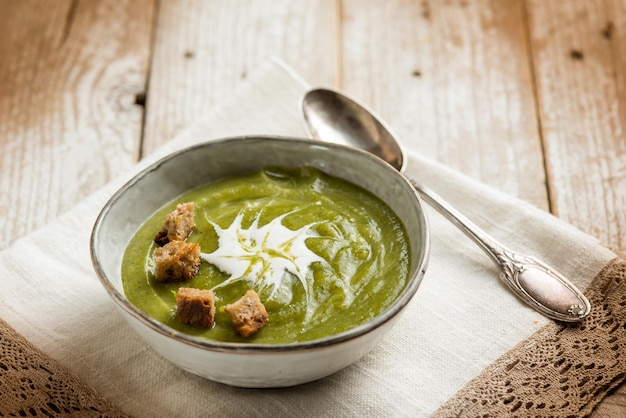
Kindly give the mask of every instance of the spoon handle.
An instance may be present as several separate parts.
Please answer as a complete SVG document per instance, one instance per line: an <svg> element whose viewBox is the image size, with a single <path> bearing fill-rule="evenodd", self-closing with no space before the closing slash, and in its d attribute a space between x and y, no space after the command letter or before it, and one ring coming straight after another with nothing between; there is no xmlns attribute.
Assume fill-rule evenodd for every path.
<svg viewBox="0 0 626 418"><path fill-rule="evenodd" d="M410 179L413 186L425 200L452 222L483 249L501 269L500 277L523 301L547 317L564 322L576 322L587 316L591 310L591 306L588 300L581 291L562 275L543 262L533 257L517 254L496 241L434 192Z"/></svg>

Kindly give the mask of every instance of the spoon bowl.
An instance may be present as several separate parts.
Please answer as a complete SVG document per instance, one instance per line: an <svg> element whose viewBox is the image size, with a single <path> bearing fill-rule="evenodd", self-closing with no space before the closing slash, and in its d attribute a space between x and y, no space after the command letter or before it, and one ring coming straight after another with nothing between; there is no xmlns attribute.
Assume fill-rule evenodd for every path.
<svg viewBox="0 0 626 418"><path fill-rule="evenodd" d="M372 111L346 95L330 89L315 89L309 91L302 99L301 108L307 134L312 138L322 138L329 142L334 142L359 148L376 155L400 171L404 171L406 158L402 147L389 127Z"/></svg>
<svg viewBox="0 0 626 418"><path fill-rule="evenodd" d="M578 322L591 312L590 302L579 289L561 274L537 258L516 253L495 240L434 192L425 186L409 179L413 186L425 200L452 222L485 251L500 269L500 277L511 290L522 300L530 306L547 317L564 322ZM390 129L377 115L354 99L337 90L317 88L308 91L300 102L300 110L309 136L320 140L348 145L365 150L376 155L386 161L400 172L404 171L406 160L402 146Z"/></svg>

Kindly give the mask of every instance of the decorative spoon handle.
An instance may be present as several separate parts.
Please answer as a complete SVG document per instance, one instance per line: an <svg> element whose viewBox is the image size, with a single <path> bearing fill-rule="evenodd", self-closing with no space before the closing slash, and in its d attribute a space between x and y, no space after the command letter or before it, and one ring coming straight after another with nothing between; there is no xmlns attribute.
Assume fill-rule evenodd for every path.
<svg viewBox="0 0 626 418"><path fill-rule="evenodd" d="M526 303L546 316L553 319L566 322L576 322L587 316L591 310L591 306L587 298L566 278L543 262L533 257L517 254L499 243L478 227L430 189L411 180L412 184L422 197L472 239L484 250L501 269L500 278Z"/></svg>

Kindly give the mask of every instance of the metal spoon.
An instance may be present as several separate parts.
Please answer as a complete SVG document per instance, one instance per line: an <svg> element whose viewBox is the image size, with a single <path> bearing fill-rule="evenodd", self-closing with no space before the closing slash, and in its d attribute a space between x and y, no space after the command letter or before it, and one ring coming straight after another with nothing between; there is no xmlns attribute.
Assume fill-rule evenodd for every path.
<svg viewBox="0 0 626 418"><path fill-rule="evenodd" d="M523 301L549 318L567 322L576 322L587 316L592 308L588 299L566 278L543 262L533 257L518 254L500 244L431 190L411 179L411 183L424 199L451 221L480 246L500 268L500 277ZM379 117L357 101L338 91L330 89L319 88L308 91L300 101L300 110L310 137L360 148L373 153L389 163L402 173L407 162L402 148L392 132Z"/></svg>

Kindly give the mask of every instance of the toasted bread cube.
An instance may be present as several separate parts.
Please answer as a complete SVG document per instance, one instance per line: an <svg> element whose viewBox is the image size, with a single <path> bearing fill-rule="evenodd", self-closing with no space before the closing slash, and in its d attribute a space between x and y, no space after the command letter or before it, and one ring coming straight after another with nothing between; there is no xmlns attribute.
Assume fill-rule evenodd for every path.
<svg viewBox="0 0 626 418"><path fill-rule="evenodd" d="M193 288L180 287L176 294L176 314L180 322L199 328L212 328L215 322L215 298L214 293L210 290L205 290Z"/></svg>
<svg viewBox="0 0 626 418"><path fill-rule="evenodd" d="M155 242L160 245L164 245L172 241L184 241L191 233L195 227L194 212L194 202L189 202L187 203L182 203L177 205L176 209L167 215L161 228L155 236Z"/></svg>
<svg viewBox="0 0 626 418"><path fill-rule="evenodd" d="M247 337L259 331L264 327L268 320L268 315L265 307L262 303L257 293L253 290L248 290L242 298L232 304L226 305L224 309L231 317L233 326L236 332L242 336Z"/></svg>
<svg viewBox="0 0 626 418"><path fill-rule="evenodd" d="M187 243L183 241L172 241L164 246L156 249L154 253L155 261L155 279L161 282L179 282L189 280L195 276L201 264L200 253L200 246L196 243Z"/></svg>

